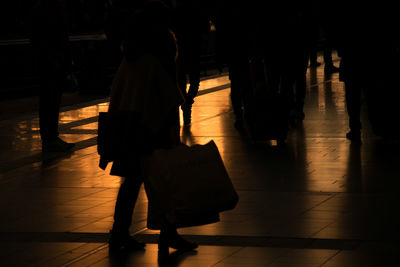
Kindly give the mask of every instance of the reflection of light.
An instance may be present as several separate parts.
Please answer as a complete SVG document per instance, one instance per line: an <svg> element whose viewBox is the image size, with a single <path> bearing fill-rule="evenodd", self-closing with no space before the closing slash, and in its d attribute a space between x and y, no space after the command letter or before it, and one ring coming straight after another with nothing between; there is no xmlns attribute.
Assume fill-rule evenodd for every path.
<svg viewBox="0 0 400 267"><path fill-rule="evenodd" d="M349 156L349 148L348 143L339 141L336 137L331 139L325 136L343 132L341 128L346 127L343 123L343 116L345 112L345 97L343 84L336 82L332 82L332 87L328 89L333 93L327 96L333 98L330 100L334 106L326 106L326 90L325 86L318 86L318 92L313 92L318 94L318 110L324 114L332 111L328 109L336 109L334 121L326 120L325 116L321 117L321 122L318 127L312 128L314 132L307 132L312 135L316 134L322 138L306 138L305 140L307 149L305 150L306 156L306 160L309 164L307 167L307 177L309 190L338 191L338 180L342 179L346 176L347 170L347 164Z"/></svg>
<svg viewBox="0 0 400 267"><path fill-rule="evenodd" d="M104 102L106 103L102 103L90 106L84 108L76 109L70 111L62 112L60 114L60 124L69 122L98 116L99 112L106 112L108 109L109 102Z"/></svg>
<svg viewBox="0 0 400 267"><path fill-rule="evenodd" d="M79 142L93 138L97 136L96 134L65 134L61 133L60 136L60 138L68 142L72 142L74 143Z"/></svg>
<svg viewBox="0 0 400 267"><path fill-rule="evenodd" d="M223 76L211 79L203 80L200 83L199 91L203 90L208 89L215 87L216 87L230 83L229 77L226 75Z"/></svg>
<svg viewBox="0 0 400 267"><path fill-rule="evenodd" d="M214 23L211 21L209 21L210 27L210 31L216 31L216 27Z"/></svg>
<svg viewBox="0 0 400 267"><path fill-rule="evenodd" d="M332 102L334 103L336 111L338 115L343 115L345 112L345 97L344 84L342 83L334 83L332 87Z"/></svg>
<svg viewBox="0 0 400 267"><path fill-rule="evenodd" d="M340 142L336 139L318 138L319 139L306 139L306 160L309 164L306 169L307 173L307 178L309 186L308 190L331 191L336 191L338 186L336 182L344 177L347 172L348 152L349 150L348 143L344 142Z"/></svg>
<svg viewBox="0 0 400 267"><path fill-rule="evenodd" d="M98 126L98 122L93 122L95 123L90 123L75 127L73 127L70 129L77 130L75 129L86 130L97 130Z"/></svg>
<svg viewBox="0 0 400 267"><path fill-rule="evenodd" d="M326 110L325 95L325 88L321 86L319 86L318 89L318 105L319 111L325 114Z"/></svg>
<svg viewBox="0 0 400 267"><path fill-rule="evenodd" d="M192 135L195 136L202 137L206 136L210 137L214 136L216 137L225 135L225 130L223 127L223 122L222 115L230 109L229 105L225 106L218 104L219 105L212 104L220 98L223 99L229 99L230 89L225 89L220 91L209 94L202 95L196 98L194 104L192 108L192 124L196 124L196 127L192 127ZM201 106L201 109L197 108L197 106Z"/></svg>

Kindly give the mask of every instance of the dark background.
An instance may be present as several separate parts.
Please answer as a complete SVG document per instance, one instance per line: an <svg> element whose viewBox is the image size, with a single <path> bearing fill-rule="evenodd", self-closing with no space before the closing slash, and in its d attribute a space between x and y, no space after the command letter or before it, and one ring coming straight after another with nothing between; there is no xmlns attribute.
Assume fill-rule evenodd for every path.
<svg viewBox="0 0 400 267"><path fill-rule="evenodd" d="M71 88L72 91L77 90L83 94L100 94L107 95L110 84L114 73L119 64L119 60L111 46L105 38L104 31L104 26L108 10L108 0L64 0L68 15L68 27L74 65L73 72L78 81L78 88ZM11 0L0 3L0 80L0 99L18 98L37 95L39 90L39 79L29 39L29 23L27 19L29 5L33 0ZM211 31L204 39L202 55L202 76L207 75L209 70L216 67L216 63L214 59L215 51L214 47L215 37L215 32Z"/></svg>

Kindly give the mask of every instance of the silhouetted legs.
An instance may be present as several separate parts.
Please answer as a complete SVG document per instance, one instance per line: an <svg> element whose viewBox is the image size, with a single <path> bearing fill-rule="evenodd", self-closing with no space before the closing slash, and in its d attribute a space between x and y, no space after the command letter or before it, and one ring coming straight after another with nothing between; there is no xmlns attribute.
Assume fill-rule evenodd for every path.
<svg viewBox="0 0 400 267"><path fill-rule="evenodd" d="M232 107L235 118L234 125L236 129L240 131L244 129L244 122L246 115L250 114L245 112L252 109L251 104L252 93L251 84L252 82L250 76L250 65L249 60L246 55L237 55L234 59L230 61L228 65L229 71L229 78L231 82L231 92L230 94Z"/></svg>
<svg viewBox="0 0 400 267"><path fill-rule="evenodd" d="M351 140L359 141L361 138L361 131L362 127L361 120L361 112L362 96L364 96L365 102L367 108L369 120L374 128L378 123L378 116L377 118L378 111L376 108L375 97L381 92L377 92L374 79L362 79L361 77L357 80L347 79L345 82L345 89L347 110L349 118L349 124L350 132L347 133L346 137Z"/></svg>
<svg viewBox="0 0 400 267"><path fill-rule="evenodd" d="M246 84L244 75L248 72L248 64L247 60L238 60L229 64L229 76L231 83L231 93L230 93L232 108L234 113L235 119L234 125L237 130L242 130L244 126L243 110L244 102L244 91Z"/></svg>
<svg viewBox="0 0 400 267"><path fill-rule="evenodd" d="M325 74L328 74L335 73L339 71L339 68L333 65L332 54L333 51L331 46L326 46L323 48L323 52L324 64L325 64L324 69ZM317 61L317 50L312 50L310 53L310 67L317 67L321 65L321 63Z"/></svg>
<svg viewBox="0 0 400 267"><path fill-rule="evenodd" d="M312 51L310 53L310 59L309 57L310 63L310 67L317 67L321 65L321 63L317 61L317 50L312 49Z"/></svg>
<svg viewBox="0 0 400 267"><path fill-rule="evenodd" d="M178 61L178 80L179 86L182 92L185 99L185 103L181 107L183 112L184 124L187 125L191 123L191 110L194 99L197 95L199 89L200 81L200 66L201 44L201 40L200 35L190 34L185 35L178 35L178 46L179 50ZM187 92L187 87L188 77L189 79L189 88Z"/></svg>
<svg viewBox="0 0 400 267"><path fill-rule="evenodd" d="M59 138L58 127L59 112L62 93L68 82L67 77L71 70L72 61L68 41L67 22L64 15L65 7L58 1L40 1L31 7L31 32L30 36L37 66L41 80L41 87L39 103L39 107L40 133L42 141L42 152L65 152L72 148L74 144L65 142Z"/></svg>
<svg viewBox="0 0 400 267"><path fill-rule="evenodd" d="M111 236L109 242L110 250L118 251L121 250L133 250L142 248L146 245L137 241L130 236L129 228L130 228L132 221L132 217L134 209L141 185L143 181L142 177L139 175L128 177L123 179L125 179L121 185L118 194L115 207L114 222L113 227L111 231Z"/></svg>
<svg viewBox="0 0 400 267"><path fill-rule="evenodd" d="M113 231L121 233L129 234L129 228L132 222L132 216L134 208L138 195L141 185L143 181L141 177L137 176L138 177L133 177L125 178L124 182L121 184L116 201L114 217Z"/></svg>
<svg viewBox="0 0 400 267"><path fill-rule="evenodd" d="M324 70L325 74L330 74L334 73L339 72L339 68L333 65L332 54L333 50L331 46L328 45L324 47L323 54L325 66L324 65Z"/></svg>
<svg viewBox="0 0 400 267"><path fill-rule="evenodd" d="M59 113L61 101L62 93L62 86L61 77L51 77L52 75L57 76L61 75L53 74L48 77L42 77L42 87L40 91L39 106L39 115L40 133L42 141L45 144L57 138L59 134L58 129Z"/></svg>
<svg viewBox="0 0 400 267"><path fill-rule="evenodd" d="M303 120L305 115L303 110L304 102L306 91L306 75L308 60L309 56L305 49L304 51L299 51L291 57L292 61L284 67L281 83L281 93L285 96L287 104L289 111L290 117L294 122L299 120Z"/></svg>
<svg viewBox="0 0 400 267"><path fill-rule="evenodd" d="M42 69L48 69L43 67L42 68L41 78L42 82L39 98L39 118L40 132L42 144L42 152L65 152L71 149L75 145L72 143L68 143L59 138L58 125L59 127L59 114L63 89L65 88L66 78L64 73L55 71L51 72Z"/></svg>
<svg viewBox="0 0 400 267"><path fill-rule="evenodd" d="M353 81L345 81L345 94L347 109L349 120L349 124L350 132L347 133L346 137L351 140L360 140L361 124L360 114L361 104L361 88L358 84Z"/></svg>

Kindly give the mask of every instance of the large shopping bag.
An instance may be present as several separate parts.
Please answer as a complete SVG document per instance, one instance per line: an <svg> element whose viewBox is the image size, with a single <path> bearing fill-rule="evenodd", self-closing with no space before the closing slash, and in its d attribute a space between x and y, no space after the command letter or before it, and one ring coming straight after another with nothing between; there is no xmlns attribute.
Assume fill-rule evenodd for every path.
<svg viewBox="0 0 400 267"><path fill-rule="evenodd" d="M218 221L218 214L223 211L230 210L234 208L238 202L239 197L232 183L226 170L214 140L204 145L196 145L192 146L180 145L172 149L167 149L157 150L143 161L143 168L145 180L145 187L149 202L148 225L149 229L158 229L160 225L160 219L164 218L178 227L201 225Z"/></svg>

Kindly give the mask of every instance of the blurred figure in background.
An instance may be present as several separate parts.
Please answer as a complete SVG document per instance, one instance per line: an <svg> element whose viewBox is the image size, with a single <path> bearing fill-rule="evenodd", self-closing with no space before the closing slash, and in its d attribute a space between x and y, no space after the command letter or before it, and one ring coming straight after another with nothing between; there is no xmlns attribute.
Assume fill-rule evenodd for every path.
<svg viewBox="0 0 400 267"><path fill-rule="evenodd" d="M216 7L216 15L215 22L217 37L216 47L218 64L222 65L226 64L228 66L229 76L231 83L231 92L230 94L232 107L235 118L234 127L241 132L244 128L244 107L247 101L250 88L249 65L249 60L252 55L255 41L253 37L252 31L256 31L254 27L250 27L250 3L234 0L218 0Z"/></svg>
<svg viewBox="0 0 400 267"><path fill-rule="evenodd" d="M30 22L31 20L31 42L36 55L36 60L40 74L42 84L41 86L39 107L40 133L42 141L42 148L43 152L64 152L69 150L75 145L72 143L68 143L59 138L58 125L61 100L62 94L68 83L68 75L71 73L72 61L70 49L68 41L67 20L66 9L60 0L35 0L31 7Z"/></svg>
<svg viewBox="0 0 400 267"><path fill-rule="evenodd" d="M394 49L393 48L396 30L392 21L394 11L389 8L390 4L386 3L372 4L365 2L356 6L341 0L340 6L341 8L341 15L339 51L341 56L339 79L345 83L346 100L350 131L345 136L353 142L361 142L361 131L362 127L361 118L361 104L365 101L368 112L368 117L374 133L380 136L395 133L393 125L398 118L397 114L398 90L392 84L385 82L391 77L398 77L392 72L396 68L397 62L393 62Z"/></svg>
<svg viewBox="0 0 400 267"><path fill-rule="evenodd" d="M184 96L185 101L181 107L183 114L184 124L188 126L191 122L191 110L194 99L197 95L200 83L200 61L205 35L209 32L210 26L209 21L210 19L201 1L197 0L175 0L170 2L170 4L173 8L173 31L175 32L178 44L178 49L179 51L177 63L178 69L178 84ZM187 90L187 84L189 84L189 88Z"/></svg>
<svg viewBox="0 0 400 267"><path fill-rule="evenodd" d="M312 30L314 22L311 18L312 1L305 1L301 3L294 2L289 6L292 8L282 7L283 12L282 17L286 18L286 22L281 24L284 25L282 29L285 34L287 39L280 46L285 49L282 52L282 56L285 60L282 66L282 77L280 83L280 90L284 97L285 97L289 114L289 119L292 124L296 124L305 119L305 114L303 109L306 93L306 75L308 63L308 59L311 51L313 30Z"/></svg>
<svg viewBox="0 0 400 267"><path fill-rule="evenodd" d="M328 75L339 71L339 68L334 65L332 54L336 46L336 32L338 21L338 15L340 15L340 11L337 4L330 1L311 0L308 8L309 12L308 18L311 23L309 24L312 34L310 40L311 40L310 61L310 67L317 67L321 65L321 63L317 61L319 46L319 42L323 40L322 48L324 63L324 73Z"/></svg>

